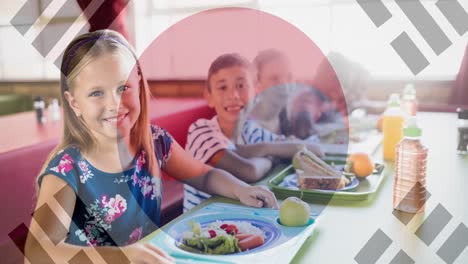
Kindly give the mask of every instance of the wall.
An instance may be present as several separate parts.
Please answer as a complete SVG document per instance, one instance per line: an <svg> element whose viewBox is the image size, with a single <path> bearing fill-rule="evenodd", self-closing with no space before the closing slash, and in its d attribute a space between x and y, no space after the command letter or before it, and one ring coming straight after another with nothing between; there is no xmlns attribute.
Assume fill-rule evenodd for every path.
<svg viewBox="0 0 468 264"><path fill-rule="evenodd" d="M417 91L417 96L420 103L430 106L423 109L432 109L437 110L439 105L449 105L453 90L454 84L454 80L433 80L429 81L414 81ZM203 97L203 92L205 85L205 80L166 80L164 81L150 81L149 84L152 94L156 97ZM0 82L0 94L9 94L13 93L18 94L35 96L39 95L45 97L47 103L52 98L59 98L59 83L54 81L42 81L40 82ZM369 100L386 101L391 93L400 93L408 82L403 80L375 80L369 82L369 87L366 94ZM430 107L434 104L434 108Z"/></svg>

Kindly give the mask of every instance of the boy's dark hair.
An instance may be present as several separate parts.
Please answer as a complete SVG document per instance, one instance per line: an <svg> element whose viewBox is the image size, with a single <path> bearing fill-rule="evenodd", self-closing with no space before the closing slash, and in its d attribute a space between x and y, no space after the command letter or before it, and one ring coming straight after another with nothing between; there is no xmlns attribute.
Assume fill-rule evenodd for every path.
<svg viewBox="0 0 468 264"><path fill-rule="evenodd" d="M208 91L211 91L210 82L211 77L219 71L223 69L238 66L246 68L250 71L254 71L252 65L248 60L237 53L227 53L222 55L221 55L214 60L211 64L208 71L207 81L207 85Z"/></svg>

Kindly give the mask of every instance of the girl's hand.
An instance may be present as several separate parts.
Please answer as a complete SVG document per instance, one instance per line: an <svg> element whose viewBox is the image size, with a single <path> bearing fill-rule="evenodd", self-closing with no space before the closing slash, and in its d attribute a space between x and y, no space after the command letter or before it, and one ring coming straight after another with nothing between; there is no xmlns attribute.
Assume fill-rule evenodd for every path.
<svg viewBox="0 0 468 264"><path fill-rule="evenodd" d="M235 195L243 204L254 207L260 207L273 208L278 209L279 207L277 200L274 194L264 186L247 186L243 185L239 186L235 189Z"/></svg>
<svg viewBox="0 0 468 264"><path fill-rule="evenodd" d="M149 243L134 243L136 244L129 245L121 248L122 250L130 261L130 263L140 264L154 264L152 263L164 264L175 263L175 260L166 253L157 247Z"/></svg>

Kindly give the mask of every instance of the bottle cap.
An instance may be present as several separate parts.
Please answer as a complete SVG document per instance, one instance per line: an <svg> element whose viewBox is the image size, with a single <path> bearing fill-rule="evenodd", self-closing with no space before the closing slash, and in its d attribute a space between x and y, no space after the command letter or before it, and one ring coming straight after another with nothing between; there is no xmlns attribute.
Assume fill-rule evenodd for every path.
<svg viewBox="0 0 468 264"><path fill-rule="evenodd" d="M422 131L417 125L417 121L416 117L412 116L407 119L405 128L403 130L403 134L404 136L413 137L419 137L422 135Z"/></svg>
<svg viewBox="0 0 468 264"><path fill-rule="evenodd" d="M415 95L416 93L416 91L413 84L407 84L404 89L403 94L406 95Z"/></svg>
<svg viewBox="0 0 468 264"><path fill-rule="evenodd" d="M467 120L468 118L468 109L457 108L458 118L459 119Z"/></svg>
<svg viewBox="0 0 468 264"><path fill-rule="evenodd" d="M398 94L396 93L392 93L387 103L387 106L390 107L400 107L400 98Z"/></svg>
<svg viewBox="0 0 468 264"><path fill-rule="evenodd" d="M416 97L416 91L413 84L407 84L404 89L403 92L403 99L408 100L414 100Z"/></svg>

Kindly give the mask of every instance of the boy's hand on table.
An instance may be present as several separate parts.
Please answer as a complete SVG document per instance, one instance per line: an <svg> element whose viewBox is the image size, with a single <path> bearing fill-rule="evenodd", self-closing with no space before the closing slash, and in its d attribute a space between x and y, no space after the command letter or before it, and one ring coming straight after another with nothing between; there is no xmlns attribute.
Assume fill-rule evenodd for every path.
<svg viewBox="0 0 468 264"><path fill-rule="evenodd" d="M247 186L243 185L236 188L235 193L240 202L246 205L259 208L264 207L269 208L273 208L278 209L279 205L275 196L270 190L263 186Z"/></svg>

